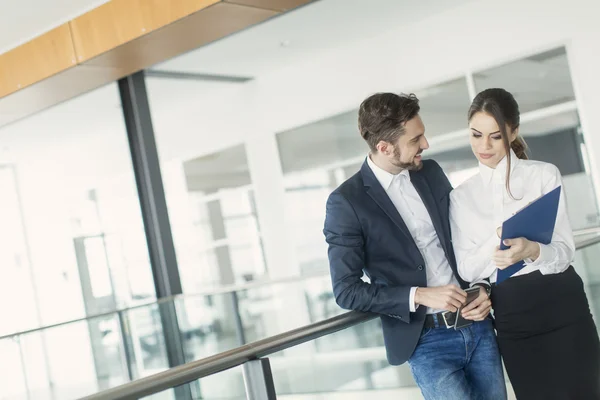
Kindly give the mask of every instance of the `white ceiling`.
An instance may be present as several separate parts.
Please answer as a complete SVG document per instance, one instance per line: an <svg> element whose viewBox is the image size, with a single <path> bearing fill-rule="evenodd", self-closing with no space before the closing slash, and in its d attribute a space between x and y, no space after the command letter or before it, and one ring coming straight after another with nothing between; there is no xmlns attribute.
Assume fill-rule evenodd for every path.
<svg viewBox="0 0 600 400"><path fill-rule="evenodd" d="M410 23L470 0L421 0L321 0L157 66L161 69L195 73L257 77L283 70L298 63L375 36L383 35L391 28ZM93 185L96 180L107 179L131 168L117 86L113 83L20 122L0 129L0 159L35 160L44 165L60 164L71 185L76 179L83 185ZM197 141L205 140L207 127L188 123L191 116L185 113L191 100L182 92L195 94L191 98L195 110L202 110L205 102L224 101L228 97L216 96L225 87L236 89L240 84L152 78L147 81L157 141L162 161L182 157L195 160L186 166L192 174L193 166L200 165L207 168L205 159L206 149L191 140L197 136ZM356 110L349 111L278 135L279 146L286 163L284 170L291 171L350 156L364 154L366 148L356 132ZM562 55L548 60L527 59L479 73L475 78L479 89L490 85L511 86L524 109L542 107L573 96L566 58ZM7 0L0 0L0 46L18 42L35 35L34 31L18 24L26 20L37 20L37 27L46 24L46 30L104 2L97 0L53 0L51 8L46 0L23 0L17 4ZM430 137L465 126L468 101L464 79L416 91L422 102L424 118ZM25 6L36 8L36 17L23 17ZM565 118L566 125L577 123L575 118ZM282 40L290 40L289 47L279 46ZM227 116L228 108L223 106L223 116ZM189 125L185 131L180 125Z"/></svg>
<svg viewBox="0 0 600 400"><path fill-rule="evenodd" d="M0 54L18 46L104 3L109 0L0 0Z"/></svg>
<svg viewBox="0 0 600 400"><path fill-rule="evenodd" d="M163 63L156 65L153 69L183 72L233 76L258 77L285 66L289 66L299 62L305 62L307 57L315 57L321 52L325 52L353 44L358 41L374 37L405 24L411 24L416 21L461 5L473 0L320 0L248 29Z"/></svg>

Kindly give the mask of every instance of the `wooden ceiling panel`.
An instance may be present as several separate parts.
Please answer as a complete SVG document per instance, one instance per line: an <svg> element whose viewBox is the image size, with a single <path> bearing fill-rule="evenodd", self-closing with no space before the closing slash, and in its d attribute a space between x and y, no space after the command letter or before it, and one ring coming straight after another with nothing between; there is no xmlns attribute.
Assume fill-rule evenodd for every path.
<svg viewBox="0 0 600 400"><path fill-rule="evenodd" d="M107 69L93 68L82 66L77 66L61 72L48 79L43 80L3 98L0 98L0 126L6 125L57 104L107 84L112 83L115 72Z"/></svg>
<svg viewBox="0 0 600 400"><path fill-rule="evenodd" d="M219 3L193 14L163 28L150 33L105 53L84 63L84 65L89 65L125 69L128 74L150 67L157 63L161 62L195 49L201 46L263 21L278 14L274 11L225 3Z"/></svg>
<svg viewBox="0 0 600 400"><path fill-rule="evenodd" d="M70 22L73 33L73 40L78 58L77 62L84 62L108 51L152 32L178 20L220 2L220 0L187 0L183 1L147 0L113 0L75 19Z"/></svg>
<svg viewBox="0 0 600 400"><path fill-rule="evenodd" d="M275 11L221 2L197 12L105 52L95 57L64 70L47 79L30 83L29 87L0 98L0 127L71 98L117 80L128 75L189 51L277 15ZM73 52L70 57L76 57Z"/></svg>
<svg viewBox="0 0 600 400"><path fill-rule="evenodd" d="M0 55L0 98L26 87L34 83L52 76L61 71L75 66L76 60L69 25L64 24L31 41L8 52Z"/></svg>
<svg viewBox="0 0 600 400"><path fill-rule="evenodd" d="M243 5L256 7L265 9L269 9L279 11L287 11L311 2L315 0L225 0L225 2Z"/></svg>
<svg viewBox="0 0 600 400"><path fill-rule="evenodd" d="M281 12L308 3L313 0L113 0L15 49L0 55L0 127L104 85L247 28L277 15Z"/></svg>

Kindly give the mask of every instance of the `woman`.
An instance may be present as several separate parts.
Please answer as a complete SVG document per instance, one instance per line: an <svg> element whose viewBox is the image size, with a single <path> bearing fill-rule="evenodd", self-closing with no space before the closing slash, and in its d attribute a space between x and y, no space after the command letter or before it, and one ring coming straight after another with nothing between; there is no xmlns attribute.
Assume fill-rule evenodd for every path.
<svg viewBox="0 0 600 400"><path fill-rule="evenodd" d="M479 162L479 173L451 192L451 213L452 235L460 276L469 283L489 279L492 284L491 296L499 345L506 369L518 399L600 399L600 343L581 280L571 265L576 251L562 191L552 243L546 245L519 238L507 240L508 250L499 250L502 223L523 207L562 184L560 172L553 164L527 160L525 143L519 136L519 106L510 93L502 89L488 89L478 94L471 105L468 115L472 150ZM522 260L526 261L525 267L500 284L495 285L497 271Z"/></svg>

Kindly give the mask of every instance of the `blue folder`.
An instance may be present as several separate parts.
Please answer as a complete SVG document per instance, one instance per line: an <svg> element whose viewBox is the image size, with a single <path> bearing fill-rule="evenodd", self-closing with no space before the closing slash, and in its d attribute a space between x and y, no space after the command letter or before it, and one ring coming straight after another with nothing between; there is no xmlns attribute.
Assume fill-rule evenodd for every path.
<svg viewBox="0 0 600 400"><path fill-rule="evenodd" d="M503 250L509 248L502 243L506 239L510 239L523 237L529 240L545 244L551 243L552 238L556 221L561 190L561 185L539 198L518 212L502 224L502 236L500 245L500 249ZM502 270L498 268L496 284L498 284L507 279L524 267L524 261L520 261Z"/></svg>

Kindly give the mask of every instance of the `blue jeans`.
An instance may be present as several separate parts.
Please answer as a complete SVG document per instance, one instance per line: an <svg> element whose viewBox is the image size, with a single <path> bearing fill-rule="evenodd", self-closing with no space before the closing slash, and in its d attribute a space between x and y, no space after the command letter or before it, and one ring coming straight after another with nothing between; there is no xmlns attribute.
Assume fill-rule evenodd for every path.
<svg viewBox="0 0 600 400"><path fill-rule="evenodd" d="M491 320L487 320L480 322L475 322L470 326L458 330L442 328L428 328L424 329L414 353L408 361L413 375L426 400L506 400L507 394L502 365L497 343Z"/></svg>

